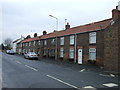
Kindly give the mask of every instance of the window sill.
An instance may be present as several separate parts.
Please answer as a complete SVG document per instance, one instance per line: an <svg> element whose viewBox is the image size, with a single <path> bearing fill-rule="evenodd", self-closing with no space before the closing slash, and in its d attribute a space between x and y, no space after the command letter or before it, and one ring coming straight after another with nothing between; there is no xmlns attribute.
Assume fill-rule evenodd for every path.
<svg viewBox="0 0 120 90"><path fill-rule="evenodd" d="M89 45L96 45L96 43L89 43Z"/></svg>

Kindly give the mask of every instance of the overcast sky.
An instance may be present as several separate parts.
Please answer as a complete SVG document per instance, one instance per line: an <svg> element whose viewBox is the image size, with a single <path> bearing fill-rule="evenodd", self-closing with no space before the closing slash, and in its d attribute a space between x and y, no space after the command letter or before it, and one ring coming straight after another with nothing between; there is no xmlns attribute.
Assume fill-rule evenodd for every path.
<svg viewBox="0 0 120 90"><path fill-rule="evenodd" d="M14 40L20 38L22 34L24 36L28 34L36 32L39 35L41 35L43 31L44 30L45 30L49 33L54 31L56 28L56 19L49 16L50 14L58 18L58 30L64 30L65 20L66 18L68 23L69 22L72 28L73 27L78 26L94 22L110 18L112 17L112 13L110 12L118 5L118 1L120 0L4 0L1 2L0 9L0 17L2 21L2 23L0 20L0 35L2 32L2 39L10 38ZM1 39L0 42L1 44Z"/></svg>

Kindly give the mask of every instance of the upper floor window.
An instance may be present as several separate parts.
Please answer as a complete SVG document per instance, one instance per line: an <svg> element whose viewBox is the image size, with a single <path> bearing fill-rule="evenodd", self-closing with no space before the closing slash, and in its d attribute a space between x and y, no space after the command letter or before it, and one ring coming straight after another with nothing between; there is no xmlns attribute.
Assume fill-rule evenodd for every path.
<svg viewBox="0 0 120 90"><path fill-rule="evenodd" d="M23 43L21 43L21 48L23 45Z"/></svg>
<svg viewBox="0 0 120 90"><path fill-rule="evenodd" d="M60 40L60 45L64 45L64 37L61 37Z"/></svg>
<svg viewBox="0 0 120 90"><path fill-rule="evenodd" d="M44 40L44 45L47 45L47 40Z"/></svg>
<svg viewBox="0 0 120 90"><path fill-rule="evenodd" d="M40 45L41 41L40 43L40 39L38 42L38 45Z"/></svg>
<svg viewBox="0 0 120 90"><path fill-rule="evenodd" d="M90 44L95 43L96 43L96 32L91 32L93 33L89 33L89 43L92 43Z"/></svg>
<svg viewBox="0 0 120 90"><path fill-rule="evenodd" d="M26 41L26 46L28 46L28 43Z"/></svg>
<svg viewBox="0 0 120 90"><path fill-rule="evenodd" d="M52 39L51 42L52 45L55 45L55 39Z"/></svg>
<svg viewBox="0 0 120 90"><path fill-rule="evenodd" d="M36 43L36 42L35 40L34 43L34 47Z"/></svg>
<svg viewBox="0 0 120 90"><path fill-rule="evenodd" d="M74 35L70 36L70 45L73 45L74 43Z"/></svg>
<svg viewBox="0 0 120 90"><path fill-rule="evenodd" d="M29 46L31 46L31 42L29 42Z"/></svg>

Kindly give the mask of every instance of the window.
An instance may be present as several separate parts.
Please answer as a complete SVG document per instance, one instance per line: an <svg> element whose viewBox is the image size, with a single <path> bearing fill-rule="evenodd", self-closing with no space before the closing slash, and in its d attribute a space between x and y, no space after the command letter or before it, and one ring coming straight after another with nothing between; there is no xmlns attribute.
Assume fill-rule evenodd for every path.
<svg viewBox="0 0 120 90"><path fill-rule="evenodd" d="M55 56L55 50L53 49L51 49L51 56Z"/></svg>
<svg viewBox="0 0 120 90"><path fill-rule="evenodd" d="M70 45L73 45L74 43L74 35L70 36Z"/></svg>
<svg viewBox="0 0 120 90"><path fill-rule="evenodd" d="M34 47L36 43L36 42L35 40L34 43Z"/></svg>
<svg viewBox="0 0 120 90"><path fill-rule="evenodd" d="M72 59L74 58L74 49L72 48L70 48L69 53L69 58Z"/></svg>
<svg viewBox="0 0 120 90"><path fill-rule="evenodd" d="M26 43L26 46L28 46L28 43Z"/></svg>
<svg viewBox="0 0 120 90"><path fill-rule="evenodd" d="M23 43L21 43L21 48L23 45Z"/></svg>
<svg viewBox="0 0 120 90"><path fill-rule="evenodd" d="M95 43L96 43L96 32L91 32L93 33L89 33L89 43L92 43L90 44Z"/></svg>
<svg viewBox="0 0 120 90"><path fill-rule="evenodd" d="M44 55L46 55L46 49L44 49Z"/></svg>
<svg viewBox="0 0 120 90"><path fill-rule="evenodd" d="M29 42L29 46L31 46L31 42Z"/></svg>
<svg viewBox="0 0 120 90"><path fill-rule="evenodd" d="M44 45L47 45L47 40L44 40Z"/></svg>
<svg viewBox="0 0 120 90"><path fill-rule="evenodd" d="M92 60L96 60L96 48L89 48L89 59Z"/></svg>
<svg viewBox="0 0 120 90"><path fill-rule="evenodd" d="M64 51L63 48L60 48L60 57L64 58L63 57L64 55Z"/></svg>
<svg viewBox="0 0 120 90"><path fill-rule="evenodd" d="M26 52L27 54L27 49Z"/></svg>
<svg viewBox="0 0 120 90"><path fill-rule="evenodd" d="M41 41L40 43L40 39L38 42L38 45L40 45Z"/></svg>
<svg viewBox="0 0 120 90"><path fill-rule="evenodd" d="M60 40L60 45L64 45L64 37L61 37Z"/></svg>
<svg viewBox="0 0 120 90"><path fill-rule="evenodd" d="M52 39L51 42L52 45L55 45L55 39Z"/></svg>

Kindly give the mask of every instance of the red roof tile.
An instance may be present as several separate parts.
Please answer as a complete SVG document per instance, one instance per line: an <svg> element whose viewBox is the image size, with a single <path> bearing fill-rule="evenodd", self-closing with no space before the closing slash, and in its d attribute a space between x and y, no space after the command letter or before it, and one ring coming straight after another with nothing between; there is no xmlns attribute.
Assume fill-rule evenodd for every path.
<svg viewBox="0 0 120 90"><path fill-rule="evenodd" d="M46 35L42 35L41 39L45 39L54 37L58 36L62 36L67 35L79 33L91 31L96 31L97 30L104 29L111 23L109 22L113 19L110 18L110 19L103 20L101 21L88 24L84 25L71 28L66 30L58 31L51 33L50 33Z"/></svg>
<svg viewBox="0 0 120 90"><path fill-rule="evenodd" d="M38 37L30 38L26 39L21 42L23 43L33 41L41 39L40 38L40 36L36 36Z"/></svg>

